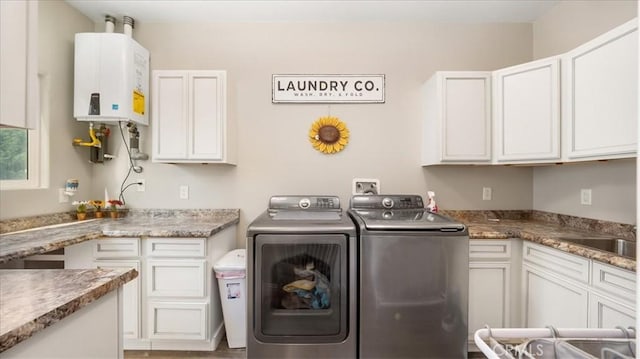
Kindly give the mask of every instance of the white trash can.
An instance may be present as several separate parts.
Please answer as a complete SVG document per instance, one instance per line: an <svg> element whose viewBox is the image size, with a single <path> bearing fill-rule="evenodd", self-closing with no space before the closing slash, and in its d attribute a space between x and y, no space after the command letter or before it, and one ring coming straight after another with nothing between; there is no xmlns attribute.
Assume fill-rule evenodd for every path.
<svg viewBox="0 0 640 359"><path fill-rule="evenodd" d="M218 261L214 264L213 268L218 282L227 340L229 348L241 348L246 347L246 307L247 303L246 278L246 249L235 249L226 254Z"/></svg>

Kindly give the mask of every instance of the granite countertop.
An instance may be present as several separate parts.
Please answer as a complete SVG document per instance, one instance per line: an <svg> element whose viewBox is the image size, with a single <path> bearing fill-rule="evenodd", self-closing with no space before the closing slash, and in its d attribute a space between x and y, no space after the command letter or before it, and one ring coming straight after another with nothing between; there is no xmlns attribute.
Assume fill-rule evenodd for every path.
<svg viewBox="0 0 640 359"><path fill-rule="evenodd" d="M72 222L8 233L0 235L0 263L4 263L12 260L56 250L77 243L93 239L104 237L208 237L226 228L239 222L239 209L215 209L208 210L134 210L125 218L113 219L109 218Z"/></svg>
<svg viewBox="0 0 640 359"><path fill-rule="evenodd" d="M46 270L0 270L0 353L27 339L37 332L52 325L126 283L137 277L139 273L134 269L84 269L80 270L64 269L50 269Z"/></svg>
<svg viewBox="0 0 640 359"><path fill-rule="evenodd" d="M627 235L626 229L615 234L609 233L601 225L594 229L578 228L569 226L565 223L561 224L552 222L546 218L534 218L500 219L490 219L480 216L467 216L463 213L452 211L445 214L460 221L468 226L470 239L486 240L498 239L519 238L541 244L584 257L597 260L614 266L632 271L636 271L636 260L618 255L614 253L583 246L566 241L561 238L623 238L636 240Z"/></svg>

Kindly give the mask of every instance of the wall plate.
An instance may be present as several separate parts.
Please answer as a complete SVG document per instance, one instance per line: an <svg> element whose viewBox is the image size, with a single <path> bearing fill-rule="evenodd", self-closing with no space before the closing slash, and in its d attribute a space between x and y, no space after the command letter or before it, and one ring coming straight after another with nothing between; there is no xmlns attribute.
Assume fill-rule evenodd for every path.
<svg viewBox="0 0 640 359"><path fill-rule="evenodd" d="M352 194L355 195L368 194L372 195L376 194L380 194L380 183L379 179L354 178L352 184Z"/></svg>

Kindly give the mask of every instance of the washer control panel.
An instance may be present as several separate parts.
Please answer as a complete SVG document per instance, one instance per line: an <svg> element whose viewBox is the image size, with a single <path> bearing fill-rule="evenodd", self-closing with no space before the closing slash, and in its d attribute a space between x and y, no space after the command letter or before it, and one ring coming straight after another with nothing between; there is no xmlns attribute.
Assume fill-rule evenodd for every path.
<svg viewBox="0 0 640 359"><path fill-rule="evenodd" d="M422 197L418 195L356 195L351 198L350 208L355 209L420 209L424 208Z"/></svg>
<svg viewBox="0 0 640 359"><path fill-rule="evenodd" d="M336 196L294 196L272 196L269 203L269 210L311 210L315 211L322 210L340 210L340 199Z"/></svg>

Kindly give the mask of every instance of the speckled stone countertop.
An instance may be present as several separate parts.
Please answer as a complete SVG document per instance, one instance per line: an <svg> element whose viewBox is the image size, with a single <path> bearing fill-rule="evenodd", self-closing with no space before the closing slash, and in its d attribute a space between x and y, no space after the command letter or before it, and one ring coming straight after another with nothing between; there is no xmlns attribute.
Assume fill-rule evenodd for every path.
<svg viewBox="0 0 640 359"><path fill-rule="evenodd" d="M600 221L579 220L571 216L553 217L547 214L533 213L529 211L515 211L508 213L501 211L483 211L456 211L441 211L446 215L460 221L468 226L470 239L498 239L519 238L541 244L584 257L593 259L632 271L636 271L636 260L613 253L579 245L566 241L561 238L622 238L636 240L632 225L627 225L616 223ZM568 222L572 222L573 226L569 226Z"/></svg>
<svg viewBox="0 0 640 359"><path fill-rule="evenodd" d="M139 273L134 269L93 269L71 270L47 269L49 270L0 270L0 353L27 339L37 332L52 325L126 283L137 277Z"/></svg>
<svg viewBox="0 0 640 359"><path fill-rule="evenodd" d="M0 235L0 264L32 255L44 253L88 240L104 237L208 237L226 228L239 222L239 209L214 209L212 210L131 210L126 218L112 219L108 218L64 223L43 227L39 227Z"/></svg>

